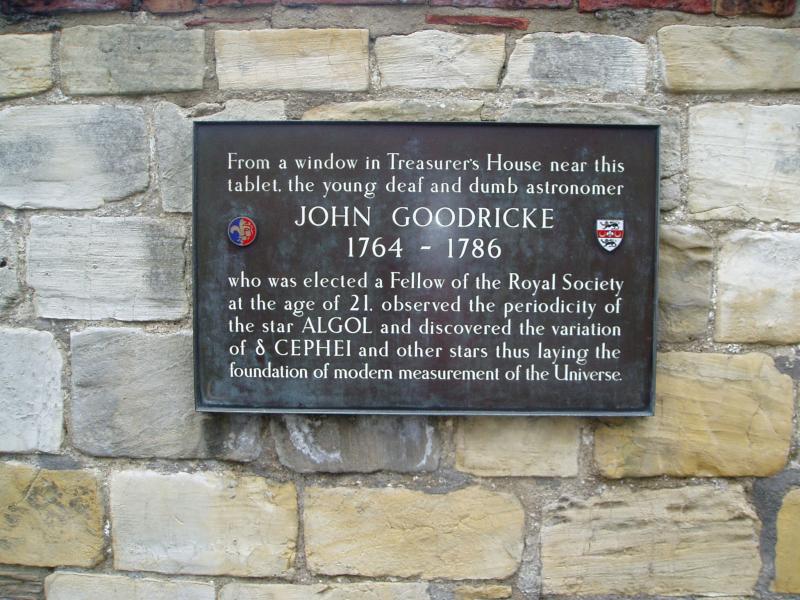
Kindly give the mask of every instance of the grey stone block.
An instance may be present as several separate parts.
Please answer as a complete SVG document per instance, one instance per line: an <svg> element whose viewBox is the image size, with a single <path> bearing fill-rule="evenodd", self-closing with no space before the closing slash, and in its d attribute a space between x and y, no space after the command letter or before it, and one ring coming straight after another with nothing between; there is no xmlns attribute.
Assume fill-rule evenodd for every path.
<svg viewBox="0 0 800 600"><path fill-rule="evenodd" d="M73 444L84 452L99 456L153 457L174 458L218 458L245 461L257 458L260 448L261 419L251 416L206 415L195 411L192 372L192 337L185 332L162 335L126 328L95 328L71 334L72 364L72 392L71 419Z"/></svg>
<svg viewBox="0 0 800 600"><path fill-rule="evenodd" d="M435 470L438 466L440 449L435 429L425 418L417 417L366 416L348 417L326 416L319 417L286 416L282 420L274 419L271 426L280 460L286 466L298 472L372 472L381 470L407 472Z"/></svg>
<svg viewBox="0 0 800 600"><path fill-rule="evenodd" d="M90 209L99 207L106 201L118 200L147 188L149 181L149 151L143 111L139 108L107 105L58 105L13 107L0 112L0 205L18 208Z"/></svg>

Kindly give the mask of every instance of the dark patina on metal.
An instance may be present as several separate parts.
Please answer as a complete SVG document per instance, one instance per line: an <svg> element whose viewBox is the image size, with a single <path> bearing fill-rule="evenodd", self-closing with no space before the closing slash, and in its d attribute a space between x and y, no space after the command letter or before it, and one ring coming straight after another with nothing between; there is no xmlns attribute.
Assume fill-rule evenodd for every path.
<svg viewBox="0 0 800 600"><path fill-rule="evenodd" d="M197 410L222 412L644 416L653 412L658 202L658 127L464 123L207 122L195 124L193 226L195 391ZM535 208L538 229L500 226L398 226L391 215L398 206L435 208L463 209L512 209ZM418 331L425 317L440 325L506 325L504 303L525 301L578 306L580 302L596 302L595 313L514 313L509 333L471 335ZM370 225L353 220L351 226L297 226L302 206L369 208ZM371 333L300 333L307 317L362 317ZM350 356L285 356L275 348L288 348L294 339L349 342ZM409 281L413 287L325 288L303 286L304 278L318 276ZM501 256L449 258L449 245L460 238L494 240ZM389 153L414 161L472 158L478 169L392 168ZM348 257L350 238L380 238L386 247L399 238L404 252L361 256ZM461 311L420 313L389 309L394 301L450 302L461 295ZM230 363L243 367L307 369L307 377L233 377ZM545 189L526 194L526 185L624 186L614 194L574 194ZM324 181L375 181L374 198L340 190L322 198ZM298 167L296 161L333 156L357 161L354 168L310 170ZM328 362L328 370L358 371L365 366L393 377L314 378L313 371ZM544 161L544 172L488 168L488 157L500 155L505 161ZM564 289L563 274L573 281L623 281L618 296L610 289L602 291ZM551 163L594 165L599 158L624 165L624 171L550 170ZM497 372L497 379L419 379L410 373ZM508 289L512 272L521 281L557 279L556 291ZM298 317L282 309L285 301L312 300L317 308ZM476 296L496 304L496 311L469 312L466 306ZM229 156L266 159L266 164L230 168ZM454 183L461 176L462 191L430 192L430 182ZM257 294L276 303L274 310L252 310L248 301ZM262 280L258 289L230 285L242 273ZM475 289L474 282L480 275L503 282L499 289ZM383 348L388 342L389 356L358 357L356 348ZM229 183L246 179L264 191L233 192ZM295 323L291 332L262 331L263 322ZM556 328L578 324L598 326L573 335L558 334ZM621 380L595 380L580 373L617 371ZM229 320L255 323L252 333L230 331ZM422 190L399 191L390 182L417 183L422 176ZM315 191L289 191L288 182L296 176ZM321 312L318 307L340 294L339 311ZM295 278L295 287L270 286L267 278ZM467 274L470 284L464 291L448 285ZM416 287L424 279L442 279L443 287ZM245 357L232 354L229 349L245 340ZM602 344L605 351L619 349L619 357L595 356ZM550 229L540 219L545 208L553 209ZM605 313L605 305L619 301L621 314ZM380 334L381 323L398 328L393 334ZM578 360L582 348L590 352L583 365ZM468 190L475 178L487 186ZM410 334L398 329L411 318ZM249 238L251 223L258 228L257 238ZM408 349L411 356L397 356L398 348ZM509 177L520 187L509 191ZM241 296L242 309L230 307ZM534 374L551 373L547 379L536 379ZM527 319L532 326L523 331L520 324ZM265 353L255 354L259 339ZM558 349L568 358L552 357Z"/></svg>

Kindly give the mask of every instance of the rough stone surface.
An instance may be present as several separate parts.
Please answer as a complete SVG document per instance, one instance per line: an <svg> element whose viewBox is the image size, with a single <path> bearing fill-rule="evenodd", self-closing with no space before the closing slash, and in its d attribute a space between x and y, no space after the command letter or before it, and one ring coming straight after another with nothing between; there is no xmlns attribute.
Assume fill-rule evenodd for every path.
<svg viewBox="0 0 800 600"><path fill-rule="evenodd" d="M310 109L303 114L303 120L332 120L355 121L359 120L378 121L480 121L481 111L484 105L483 101L454 99L445 101L432 101L409 99L407 100L388 100L353 102L337 104L327 104Z"/></svg>
<svg viewBox="0 0 800 600"><path fill-rule="evenodd" d="M748 14L758 14L777 17L791 16L795 13L796 5L796 0L716 0L714 12L718 15L723 16L734 16Z"/></svg>
<svg viewBox="0 0 800 600"><path fill-rule="evenodd" d="M565 34L542 32L527 35L518 40L509 61L502 87L511 87L538 91L543 90L574 91L599 93L606 92L639 95L644 93L649 62L647 46L627 37L574 32Z"/></svg>
<svg viewBox="0 0 800 600"><path fill-rule="evenodd" d="M61 66L62 86L66 94L82 95L133 94L202 90L205 70L204 51L204 31L176 31L168 27L132 25L112 25L108 26L78 26L65 29L61 37Z"/></svg>
<svg viewBox="0 0 800 600"><path fill-rule="evenodd" d="M108 11L131 11L133 6L133 0L3 0L0 4L0 8L10 13L49 14L59 12Z"/></svg>
<svg viewBox="0 0 800 600"><path fill-rule="evenodd" d="M62 358L52 335L48 332L29 329L18 329L0 328L0 355L3 359L0 363L0 452L58 452L61 446L63 423L63 401L61 387Z"/></svg>
<svg viewBox="0 0 800 600"><path fill-rule="evenodd" d="M0 98L6 98L24 96L38 93L47 90L52 86L51 66L51 56L52 34L32 34L18 35L9 34L0 36Z"/></svg>
<svg viewBox="0 0 800 600"><path fill-rule="evenodd" d="M329 575L396 576L403 577L462 579L502 579L514 573L519 565L523 548L524 512L518 500L510 495L474 487L437 495L402 489L332 488L307 488L305 496L305 546L308 565L311 572Z"/></svg>
<svg viewBox="0 0 800 600"><path fill-rule="evenodd" d="M549 103L533 100L521 99L512 101L511 105L500 117L501 121L514 122L600 124L660 125L660 151L659 162L661 181L660 210L670 210L676 208L680 201L680 189L674 190L675 184L673 180L675 176L682 172L680 120L674 112L629 104L565 102Z"/></svg>
<svg viewBox="0 0 800 600"><path fill-rule="evenodd" d="M249 584L234 582L223 586L220 595L220 600L421 600L429 598L426 583L390 583L326 584L304 585L282 584Z"/></svg>
<svg viewBox="0 0 800 600"><path fill-rule="evenodd" d="M225 102L223 109L215 113L197 118L196 121L282 121L286 119L285 108L285 103L281 100L275 100L255 102L251 101L233 99Z"/></svg>
<svg viewBox="0 0 800 600"><path fill-rule="evenodd" d="M695 219L722 219L743 220L756 219L767 221L778 219L795 223L800 222L800 135L800 106L791 105L769 106L755 106L737 103L701 105L690 109L689 164L689 187L688 208ZM800 56L800 38L798 38L798 56Z"/></svg>
<svg viewBox="0 0 800 600"><path fill-rule="evenodd" d="M800 304L800 271L796 268L800 261L800 234L783 232L764 232L741 230L724 236L718 260L717 281L717 308L714 339L723 342L797 343L800 339L800 319L797 308Z"/></svg>
<svg viewBox="0 0 800 600"><path fill-rule="evenodd" d="M718 595L735 594L750 595L757 581L761 564L759 558L759 522L740 485L732 485L725 488L702 486L660 490L633 491L626 488L617 488L584 500L570 498L546 509L541 535L542 585L544 594L585 595L619 594L624 595Z"/></svg>
<svg viewBox="0 0 800 600"><path fill-rule="evenodd" d="M712 12L712 0L578 0L578 7L581 12L586 12L602 10L611 10L620 8L651 9L672 10L690 13L701 14L707 14Z"/></svg>
<svg viewBox="0 0 800 600"><path fill-rule="evenodd" d="M7 600L39 600L43 599L44 581L50 571L46 569L4 565L0 565L0 598Z"/></svg>
<svg viewBox="0 0 800 600"><path fill-rule="evenodd" d="M0 563L22 564L33 566L69 566L92 567L102 559L103 547L103 510L97 480L89 471L70 471L41 470L31 466L14 463L0 463L0 535Z"/></svg>
<svg viewBox="0 0 800 600"><path fill-rule="evenodd" d="M382 87L431 88L457 89L463 88L492 89L496 87L505 58L505 38L501 35L466 35L426 29L409 35L381 37L375 42L375 50Z"/></svg>
<svg viewBox="0 0 800 600"><path fill-rule="evenodd" d="M578 457L580 442L580 423L578 419L560 418L556 419L538 418L471 417L459 419L456 435L456 469L481 476L532 476L573 477L578 475Z"/></svg>
<svg viewBox="0 0 800 600"><path fill-rule="evenodd" d="M497 585L488 585L484 586L460 586L455 589L454 596L454 600L503 600L511 597L513 592L511 586Z"/></svg>
<svg viewBox="0 0 800 600"><path fill-rule="evenodd" d="M657 364L656 392L657 396L656 414L654 418L619 421L598 426L595 440L595 458L600 471L607 477L647 477L660 475L717 477L770 476L780 471L787 462L792 437L793 391L791 378L777 370L771 357L758 353L733 355L674 352L659 355Z"/></svg>
<svg viewBox="0 0 800 600"><path fill-rule="evenodd" d="M450 15L428 14L426 17L426 23L437 25L466 26L482 26L514 29L523 31L527 30L530 24L530 20L526 18L512 17L504 17L485 15Z"/></svg>
<svg viewBox="0 0 800 600"><path fill-rule="evenodd" d="M789 90L800 89L800 61L796 60L800 49L800 28L788 29L779 29L756 27L717 27L674 25L659 29L658 42L664 68L665 87L674 91L737 91L760 90Z"/></svg>
<svg viewBox="0 0 800 600"><path fill-rule="evenodd" d="M196 0L142 0L141 9L158 14L170 14L190 12L199 8L199 2Z"/></svg>
<svg viewBox="0 0 800 600"><path fill-rule="evenodd" d="M17 238L14 228L14 222L8 219L3 219L0 223L0 312L9 308L20 298L21 290L17 273L17 263L18 257Z"/></svg>
<svg viewBox="0 0 800 600"><path fill-rule="evenodd" d="M118 200L145 189L149 181L149 152L143 112L140 108L105 105L16 106L0 112L0 205L22 208L92 209L102 205L104 201Z"/></svg>
<svg viewBox="0 0 800 600"><path fill-rule="evenodd" d="M161 193L164 210L170 212L192 212L192 148L193 132L192 119L179 107L171 103L161 102L155 108L156 146L158 161L159 186ZM283 101L252 102L241 100L229 100L221 111L194 120L199 121L228 121L233 120L264 121L285 120L285 109Z"/></svg>
<svg viewBox="0 0 800 600"><path fill-rule="evenodd" d="M46 590L47 600L84 600L105 598L111 600L215 600L215 589L213 583L186 581L167 581L148 578L134 578L123 576L100 574L57 572L49 576L46 581Z"/></svg>
<svg viewBox="0 0 800 600"><path fill-rule="evenodd" d="M111 478L111 513L115 569L178 574L221 575L264 577L289 575L294 561L298 525L295 485L272 483L262 477L249 476L239 477L229 473L207 472L164 474L147 471L116 472Z"/></svg>
<svg viewBox="0 0 800 600"><path fill-rule="evenodd" d="M659 340L666 342L684 342L699 339L704 339L706 335L711 302L713 251L713 240L709 234L698 227L690 225L666 225L661 227L660 236L658 287L658 314Z"/></svg>
<svg viewBox="0 0 800 600"><path fill-rule="evenodd" d="M137 329L121 328L98 328L71 333L72 374L71 431L73 444L82 451L97 456L160 457L169 458L201 458L216 457L234 460L252 460L258 456L261 420L257 418L204 414L195 412L193 382L192 341L190 332L164 335L149 334Z"/></svg>
<svg viewBox="0 0 800 600"><path fill-rule="evenodd" d="M368 31L364 29L277 29L273 30L243 31L224 30L215 32L216 66L220 89L241 90L254 89L275 90L322 91L365 91L368 87L369 76L368 57Z"/></svg>
<svg viewBox="0 0 800 600"><path fill-rule="evenodd" d="M312 417L286 415L282 420L274 419L270 423L281 463L291 469L301 472L372 472L381 470L407 472L436 470L439 462L439 442L434 428L425 418L376 416L350 417L318 416Z"/></svg>
<svg viewBox="0 0 800 600"><path fill-rule="evenodd" d="M529 8L568 8L572 6L572 0L430 0L431 6L481 7L492 8L516 9Z"/></svg>
<svg viewBox="0 0 800 600"><path fill-rule="evenodd" d="M44 318L97 320L106 318L133 321L168 320L184 318L188 309L184 280L185 262L183 249L186 234L184 225L142 217L110 218L87 217L83 218L41 216L32 218L28 247L27 281L34 290L37 313Z"/></svg>
<svg viewBox="0 0 800 600"><path fill-rule="evenodd" d="M177 105L163 102L158 104L155 110L155 130L159 185L164 210L170 212L192 212L192 155L193 126L191 121Z"/></svg>
<svg viewBox="0 0 800 600"><path fill-rule="evenodd" d="M775 566L776 572L773 588L776 592L799 594L800 590L800 489L796 489L789 492L784 499L777 520L777 540Z"/></svg>

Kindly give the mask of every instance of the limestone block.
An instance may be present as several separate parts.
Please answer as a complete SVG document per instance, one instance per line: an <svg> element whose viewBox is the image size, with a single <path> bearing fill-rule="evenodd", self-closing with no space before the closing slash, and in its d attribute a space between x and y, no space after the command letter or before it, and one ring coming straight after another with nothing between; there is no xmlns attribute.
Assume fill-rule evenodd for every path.
<svg viewBox="0 0 800 600"><path fill-rule="evenodd" d="M800 28L786 29L755 27L717 27L673 25L658 30L658 41L664 72L665 88L674 91L720 91L795 90L800 88L800 62L797 58L800 47Z"/></svg>
<svg viewBox="0 0 800 600"><path fill-rule="evenodd" d="M155 109L155 131L159 184L164 210L168 212L192 212L192 187L193 121L183 109L171 103L161 101ZM207 116L193 119L197 121L229 121L233 120L262 121L285 120L285 110L283 101L252 102L241 100L229 100L221 111Z"/></svg>
<svg viewBox="0 0 800 600"><path fill-rule="evenodd" d="M432 101L409 99L388 100L352 102L321 105L305 112L302 120L375 121L480 121L484 102L476 100L449 99L445 101Z"/></svg>
<svg viewBox="0 0 800 600"><path fill-rule="evenodd" d="M645 92L649 61L647 46L628 37L583 33L557 33L541 32L526 35L516 41L502 86L533 90L579 91L597 93L620 93L639 96Z"/></svg>
<svg viewBox="0 0 800 600"><path fill-rule="evenodd" d="M47 90L52 86L52 77L51 73L52 63L51 56L52 34L8 34L0 36L0 98L7 98L23 96L34 94Z"/></svg>
<svg viewBox="0 0 800 600"><path fill-rule="evenodd" d="M140 94L202 90L205 71L205 44L203 30L175 30L168 27L118 24L107 26L78 26L64 29L61 38L61 66L62 86L66 94L83 95Z"/></svg>
<svg viewBox="0 0 800 600"><path fill-rule="evenodd" d="M440 449L435 429L425 418L380 416L346 417L327 416L311 417L287 415L280 420L274 418L271 422L271 429L281 463L293 470L301 472L372 472L381 470L407 472L435 470L438 466Z"/></svg>
<svg viewBox="0 0 800 600"><path fill-rule="evenodd" d="M546 418L506 417L468 417L459 420L456 435L456 469L481 476L526 476L573 477L578 475L578 457L580 442L580 420L567 418L550 419Z"/></svg>
<svg viewBox="0 0 800 600"><path fill-rule="evenodd" d="M184 318L188 310L184 279L185 261L183 248L186 236L184 224L139 217L119 218L91 217L61 217L44 216L32 218L28 247L27 281L35 293L35 302L38 315L45 318L98 320L106 318L131 321L168 320Z"/></svg>
<svg viewBox="0 0 800 600"><path fill-rule="evenodd" d="M44 580L50 572L48 569L35 568L9 565L0 565L0 598L11 600L38 600L43 597L44 584Z"/></svg>
<svg viewBox="0 0 800 600"><path fill-rule="evenodd" d="M710 235L698 227L687 225L669 225L661 227L660 236L658 286L658 313L659 340L666 342L682 342L705 338L711 304L712 269L713 257L713 241Z"/></svg>
<svg viewBox="0 0 800 600"><path fill-rule="evenodd" d="M177 574L224 575L254 577L288 576L294 561L298 525L295 485L274 483L257 476L236 476L231 473L205 472L162 474L150 471L122 471L111 476L111 515L113 535L114 564L116 569Z"/></svg>
<svg viewBox="0 0 800 600"><path fill-rule="evenodd" d="M91 472L67 470L45 470L22 464L5 462L0 464L0 541L0 562L34 566L69 566L92 567L103 558L103 527L104 513L97 480Z"/></svg>
<svg viewBox="0 0 800 600"><path fill-rule="evenodd" d="M123 328L95 328L71 333L72 374L71 431L73 445L86 453L99 456L111 456L181 458L204 458L217 457L232 460L253 460L259 454L260 418L249 416L245 417L201 414L195 411L193 383L192 338L190 333L182 332L167 335L149 334L137 329Z"/></svg>
<svg viewBox="0 0 800 600"><path fill-rule="evenodd" d="M544 594L583 595L713 595L752 594L761 566L759 556L759 522L741 487L732 485L721 489L715 486L698 486L658 490L633 491L626 488L616 488L586 500L570 498L546 509L541 535L542 585Z"/></svg>
<svg viewBox="0 0 800 600"><path fill-rule="evenodd" d="M656 415L651 418L619 421L599 426L596 432L595 458L601 472L607 477L694 476L715 477L770 476L780 471L786 464L792 437L793 393L791 378L777 370L771 357L760 353L733 355L675 352L658 355L656 387L657 397Z"/></svg>
<svg viewBox="0 0 800 600"><path fill-rule="evenodd" d="M511 495L474 487L437 495L403 489L329 488L307 488L305 496L305 545L308 565L311 572L328 575L393 576L401 577L460 579L501 579L514 574L521 560L524 531L524 511L518 500Z"/></svg>
<svg viewBox="0 0 800 600"><path fill-rule="evenodd" d="M511 597L513 592L511 586L497 585L487 585L485 586L460 586L455 589L454 600L503 600Z"/></svg>
<svg viewBox="0 0 800 600"><path fill-rule="evenodd" d="M4 357L0 363L0 452L58 452L61 447L63 423L63 400L61 384L62 357L52 335L48 332L25 329L0 328L0 356Z"/></svg>
<svg viewBox="0 0 800 600"><path fill-rule="evenodd" d="M759 106L737 103L698 105L690 109L689 160L689 184L688 207L694 219L761 220L765 221L780 220L796 223L800 222L800 160L797 149L800 145L800 105Z"/></svg>
<svg viewBox="0 0 800 600"><path fill-rule="evenodd" d="M777 520L777 539L775 565L776 573L773 585L773 590L780 593L789 593L796 594L800 593L800 489L796 489L789 492L784 499Z"/></svg>
<svg viewBox="0 0 800 600"><path fill-rule="evenodd" d="M15 106L0 112L0 205L17 208L93 209L103 205L105 201L119 200L146 189L149 182L149 151L143 111L139 108L108 105Z"/></svg>
<svg viewBox="0 0 800 600"><path fill-rule="evenodd" d="M423 583L381 583L377 582L349 584L323 584L305 585L283 584L249 584L234 582L224 586L221 591L220 600L421 600L428 599L427 585Z"/></svg>
<svg viewBox="0 0 800 600"><path fill-rule="evenodd" d="M462 88L495 89L505 58L505 37L501 35L471 35L451 33L435 30L426 30L407 35L399 35L377 38L375 48L382 87L431 88L457 89Z"/></svg>
<svg viewBox="0 0 800 600"><path fill-rule="evenodd" d="M783 232L764 232L742 230L726 235L722 240L722 247L718 258L716 323L714 339L721 342L761 342L779 344L800 342L800 314L797 309L800 304L800 271L796 268L800 261L800 234Z"/></svg>
<svg viewBox="0 0 800 600"><path fill-rule="evenodd" d="M364 29L273 29L245 31L225 30L215 31L216 67L220 90L246 90L250 89L271 90L320 91L366 91L369 83L369 54L368 31Z"/></svg>
<svg viewBox="0 0 800 600"><path fill-rule="evenodd" d="M680 206L683 197L682 195L681 182L679 177L662 177L660 181L659 194L659 207L661 211L670 211Z"/></svg>
<svg viewBox="0 0 800 600"><path fill-rule="evenodd" d="M104 574L57 572L47 577L45 585L47 600L84 600L105 598L111 600L215 600L215 589L213 583L189 581L168 581L149 578L134 578L123 576Z"/></svg>
<svg viewBox="0 0 800 600"><path fill-rule="evenodd" d="M17 273L17 261L18 257L17 238L14 229L14 223L9 219L0 220L0 312L10 308L20 298L21 290Z"/></svg>

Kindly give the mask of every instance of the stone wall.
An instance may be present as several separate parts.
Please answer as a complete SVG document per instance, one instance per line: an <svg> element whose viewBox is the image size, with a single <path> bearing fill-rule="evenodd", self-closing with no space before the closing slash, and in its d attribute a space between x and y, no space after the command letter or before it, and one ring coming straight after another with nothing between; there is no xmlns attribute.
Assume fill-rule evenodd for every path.
<svg viewBox="0 0 800 600"><path fill-rule="evenodd" d="M795 414L800 362L800 28L794 0L578 0L363 0L364 7L338 0L4 0L0 32L0 598L67 600L446 600L657 597L800 598L800 462ZM462 418L208 416L193 412L190 313L191 122L199 119L480 120L606 123L658 123L662 126L659 345L656 417L632 420Z"/></svg>

